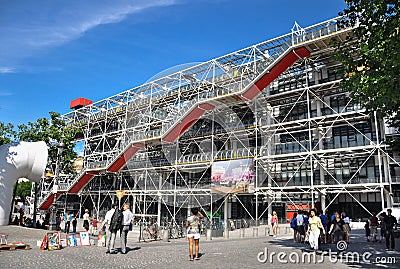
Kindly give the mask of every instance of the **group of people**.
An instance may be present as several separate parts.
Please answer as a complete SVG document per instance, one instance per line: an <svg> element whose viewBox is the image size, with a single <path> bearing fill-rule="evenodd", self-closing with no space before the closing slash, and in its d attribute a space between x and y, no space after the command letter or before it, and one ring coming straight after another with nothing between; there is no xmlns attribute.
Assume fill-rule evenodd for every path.
<svg viewBox="0 0 400 269"><path fill-rule="evenodd" d="M122 212L119 208L117 204L113 204L111 209L106 213L105 218L100 227L100 230L106 229L106 240L107 238L106 247L106 254L114 254L119 253L115 247L115 241L118 231L120 231L121 249L122 254L127 254L127 237L128 233L132 228L132 224L133 214L130 210L130 203L124 203Z"/></svg>
<svg viewBox="0 0 400 269"><path fill-rule="evenodd" d="M336 243L341 240L343 240L349 243L350 237L350 219L345 212L340 213L336 212L331 215L326 215L321 211L317 212L314 208L309 211L299 210L294 216L290 223L290 227L294 229L294 242L309 242L311 247L315 252L319 247L319 242L324 243Z"/></svg>
<svg viewBox="0 0 400 269"><path fill-rule="evenodd" d="M392 210L387 208L387 213L383 212L378 217L374 215L368 220L366 220L365 226L365 231L366 237L368 242L370 242L371 234L372 231L372 238L373 242L378 242L378 237L380 243L384 238L386 245L386 250L394 250L395 246L394 233L394 229L397 228L397 222L396 218L392 214ZM380 239L378 233L378 228L380 228Z"/></svg>
<svg viewBox="0 0 400 269"><path fill-rule="evenodd" d="M127 254L127 236L129 231L132 230L132 225L133 215L130 209L130 203L124 203L122 212L119 208L117 204L113 204L111 209L106 213L105 218L99 229L106 231L106 254L114 254L119 253L115 247L115 241L117 236L117 232L120 231L121 249L122 254ZM186 219L187 236L189 244L189 257L190 261L196 260L200 260L199 251L200 229L201 220L205 216L196 208L191 208L191 215Z"/></svg>
<svg viewBox="0 0 400 269"><path fill-rule="evenodd" d="M77 220L75 215L71 213L66 213L63 218L65 226L64 227L64 231L65 233L69 233L70 231L70 227L72 223L72 232L75 233L76 233L77 224Z"/></svg>

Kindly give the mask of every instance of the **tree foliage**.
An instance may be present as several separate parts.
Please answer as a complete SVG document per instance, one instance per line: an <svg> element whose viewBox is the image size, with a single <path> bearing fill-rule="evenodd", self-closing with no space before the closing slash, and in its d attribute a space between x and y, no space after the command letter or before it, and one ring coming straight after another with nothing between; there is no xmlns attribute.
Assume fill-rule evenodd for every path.
<svg viewBox="0 0 400 269"><path fill-rule="evenodd" d="M55 112L50 112L50 119L44 118L40 118L35 122L29 122L26 124L19 125L17 131L14 130L14 126L10 123L6 124L0 122L0 145L20 141L32 142L43 141L49 146L49 159L54 169L57 158L58 146L61 141L65 144L60 160L62 161L61 172L66 174L70 174L74 173L73 165L72 162L76 159L77 155L73 148L75 146L74 139L77 133L82 131L80 127L71 128L71 127L66 128L65 122L60 118L60 114Z"/></svg>
<svg viewBox="0 0 400 269"><path fill-rule="evenodd" d="M14 126L10 123L4 124L6 123L0 122L0 146L4 144L7 144L13 141L16 134L16 133L14 130Z"/></svg>
<svg viewBox="0 0 400 269"><path fill-rule="evenodd" d="M55 112L50 112L50 119L45 118L41 118L34 122L30 122L18 126L17 138L21 141L26 141L30 142L39 141L45 141L49 146L49 157L54 166L57 159L59 145L61 141L65 144L60 160L62 161L61 172L69 174L74 173L72 162L74 161L77 155L73 148L75 145L74 138L77 133L81 132L81 128L66 128L65 122L60 118L60 114Z"/></svg>
<svg viewBox="0 0 400 269"><path fill-rule="evenodd" d="M345 0L347 6L342 13L338 14L343 16L340 23L355 27L352 35L345 40L335 42L336 50L335 57L343 63L344 80L342 86L349 90L355 100L359 102L369 111L376 111L386 118L391 127L400 127L400 38L399 29L400 23L399 14L400 2L397 0Z"/></svg>
<svg viewBox="0 0 400 269"><path fill-rule="evenodd" d="M20 197L22 201L25 201L25 198L31 195L31 191L32 183L29 181L23 181L17 184L16 185L15 196L16 196Z"/></svg>

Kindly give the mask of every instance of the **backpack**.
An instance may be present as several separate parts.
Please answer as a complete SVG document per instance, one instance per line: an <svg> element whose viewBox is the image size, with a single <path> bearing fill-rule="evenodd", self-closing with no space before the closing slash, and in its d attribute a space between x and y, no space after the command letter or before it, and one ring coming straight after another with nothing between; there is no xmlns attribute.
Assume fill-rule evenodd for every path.
<svg viewBox="0 0 400 269"><path fill-rule="evenodd" d="M297 224L297 218L293 218L290 223L290 227L294 229L296 228Z"/></svg>
<svg viewBox="0 0 400 269"><path fill-rule="evenodd" d="M122 220L123 218L123 214L121 210L119 209L115 209L115 211L111 219L111 221L110 225L109 230L115 232L120 229L121 229Z"/></svg>

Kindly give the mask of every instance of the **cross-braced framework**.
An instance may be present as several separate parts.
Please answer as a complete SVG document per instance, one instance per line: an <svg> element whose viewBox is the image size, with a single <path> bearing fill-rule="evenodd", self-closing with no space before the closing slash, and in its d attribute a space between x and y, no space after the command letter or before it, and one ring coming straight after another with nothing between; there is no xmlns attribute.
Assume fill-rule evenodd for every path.
<svg viewBox="0 0 400 269"><path fill-rule="evenodd" d="M367 113L340 86L341 77L337 71L342 66L332 58L330 42L333 38L342 40L352 33L352 28L342 28L334 19L303 29L296 23L291 33L232 53L166 76L71 112L62 116L69 126L82 124L84 131L84 168L77 176L64 180L64 188L59 189L60 203L68 201L69 196L79 195L81 206L92 209L94 214L101 217L115 199L115 190L125 190L125 195L120 202L129 201L136 216L154 216L160 224L163 218L179 222L187 215L187 208L200 207L208 213L212 223L216 212L222 212L224 224L229 219L249 219L257 223L265 221L272 210L278 211L285 222L296 209L316 207L325 210L344 210L354 217L360 217L394 204L393 194L397 192L400 172L399 159L384 142L389 134L383 120ZM48 184L42 191L40 208L44 210L51 204ZM237 165L228 175L229 165ZM221 180L222 175L230 179Z"/></svg>

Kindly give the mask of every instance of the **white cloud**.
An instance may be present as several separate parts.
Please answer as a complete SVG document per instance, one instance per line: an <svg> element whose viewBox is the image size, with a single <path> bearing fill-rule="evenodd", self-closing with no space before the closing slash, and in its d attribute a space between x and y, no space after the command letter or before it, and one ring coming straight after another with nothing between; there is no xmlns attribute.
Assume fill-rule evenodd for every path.
<svg viewBox="0 0 400 269"><path fill-rule="evenodd" d="M19 64L20 60L30 56L41 50L51 47L60 45L80 37L88 31L100 25L120 22L127 18L129 15L141 13L150 8L168 6L176 4L178 0L126 0L110 1L88 0L83 1L79 0L62 1L63 6L59 6L59 2L46 0L30 1L20 3L17 1L2 5L3 12L0 18L0 36L2 36L2 41L0 44L0 73L8 73L17 72L14 68L8 66L15 66Z"/></svg>
<svg viewBox="0 0 400 269"><path fill-rule="evenodd" d="M0 96L12 96L12 94L13 93L5 92L0 91Z"/></svg>
<svg viewBox="0 0 400 269"><path fill-rule="evenodd" d="M10 73L14 73L16 72L15 68L11 67L0 67L0 74L4 73L2 74ZM1 96L1 92L0 94Z"/></svg>

